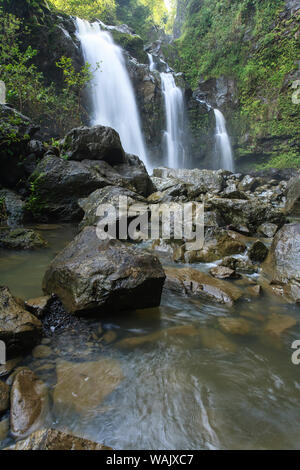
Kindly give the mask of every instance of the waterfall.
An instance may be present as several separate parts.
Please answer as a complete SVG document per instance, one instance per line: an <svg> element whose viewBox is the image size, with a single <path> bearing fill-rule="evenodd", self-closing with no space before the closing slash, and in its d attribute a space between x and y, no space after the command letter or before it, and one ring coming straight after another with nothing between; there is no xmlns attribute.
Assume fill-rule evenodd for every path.
<svg viewBox="0 0 300 470"><path fill-rule="evenodd" d="M164 134L164 138L169 168L183 168L185 164L184 130L184 102L182 90L176 86L173 74L171 73L161 73L161 79L163 95L164 95L166 120L167 128Z"/></svg>
<svg viewBox="0 0 300 470"><path fill-rule="evenodd" d="M149 67L151 72L156 70L156 65L153 59L153 55L149 53L147 53L149 61Z"/></svg>
<svg viewBox="0 0 300 470"><path fill-rule="evenodd" d="M225 119L222 113L219 110L215 109L214 110L216 121L216 132L215 136L216 142L216 162L215 169L220 169L220 168L225 170L234 171L234 165L233 154L231 145L230 140L226 128L226 124Z"/></svg>
<svg viewBox="0 0 300 470"><path fill-rule="evenodd" d="M141 158L146 166L148 166L146 149L141 129L140 120L137 106L132 85L126 67L125 62L121 48L115 44L112 37L109 32L101 30L99 22L92 23L78 18L76 19L77 35L81 43L85 61L90 64L93 71L95 70L91 88L92 114L91 121L93 125L102 125L112 127L119 133L124 150L128 153L136 155Z"/></svg>

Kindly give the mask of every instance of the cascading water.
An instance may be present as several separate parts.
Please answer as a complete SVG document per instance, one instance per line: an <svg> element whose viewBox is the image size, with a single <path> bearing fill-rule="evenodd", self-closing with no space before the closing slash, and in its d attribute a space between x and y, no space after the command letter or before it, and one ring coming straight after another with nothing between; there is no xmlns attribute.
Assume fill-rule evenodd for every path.
<svg viewBox="0 0 300 470"><path fill-rule="evenodd" d="M220 168L225 170L234 171L234 162L232 149L228 133L227 134L225 118L222 113L218 109L214 109L215 116L216 120L216 132L215 136L216 142L216 156L215 169L220 169Z"/></svg>
<svg viewBox="0 0 300 470"><path fill-rule="evenodd" d="M167 154L168 164L169 168L183 168L185 164L185 158L184 133L185 129L184 123L185 119L184 112L184 100L182 90L177 87L172 73L161 73L162 90L164 95L166 119L167 128L164 134L165 145Z"/></svg>
<svg viewBox="0 0 300 470"><path fill-rule="evenodd" d="M92 125L102 125L112 127L119 133L124 150L128 153L138 155L149 169L147 154L141 128L138 110L136 103L133 88L126 67L122 51L120 47L115 44L109 32L101 30L99 22L93 23L77 18L76 22L77 30L77 36L81 43L85 61L91 65L91 69L95 71L91 89L92 97Z"/></svg>
<svg viewBox="0 0 300 470"><path fill-rule="evenodd" d="M151 72L156 70L156 65L153 59L153 55L149 53L147 53L149 61L149 68Z"/></svg>

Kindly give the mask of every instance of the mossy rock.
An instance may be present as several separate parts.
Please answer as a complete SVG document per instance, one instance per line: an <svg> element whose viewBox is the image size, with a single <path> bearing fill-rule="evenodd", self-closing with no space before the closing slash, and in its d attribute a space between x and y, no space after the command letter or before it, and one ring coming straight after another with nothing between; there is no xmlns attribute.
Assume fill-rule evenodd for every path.
<svg viewBox="0 0 300 470"><path fill-rule="evenodd" d="M47 246L47 242L42 238L40 234L31 229L20 228L11 230L5 229L0 229L0 248L20 250L30 250Z"/></svg>
<svg viewBox="0 0 300 470"><path fill-rule="evenodd" d="M141 63L147 63L148 61L147 55L144 50L144 46L143 41L140 36L121 32L119 31L113 30L109 32L112 34L114 41L118 44Z"/></svg>

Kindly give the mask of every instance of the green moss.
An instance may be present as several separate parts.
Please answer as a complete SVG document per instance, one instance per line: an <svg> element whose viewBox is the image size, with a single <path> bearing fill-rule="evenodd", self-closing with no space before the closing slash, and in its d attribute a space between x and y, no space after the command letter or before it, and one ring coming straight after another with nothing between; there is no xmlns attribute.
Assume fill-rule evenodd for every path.
<svg viewBox="0 0 300 470"><path fill-rule="evenodd" d="M140 36L136 35L128 34L120 32L115 30L110 30L111 33L114 39L114 41L127 51L141 63L145 63L148 61L147 56L144 49L143 41Z"/></svg>

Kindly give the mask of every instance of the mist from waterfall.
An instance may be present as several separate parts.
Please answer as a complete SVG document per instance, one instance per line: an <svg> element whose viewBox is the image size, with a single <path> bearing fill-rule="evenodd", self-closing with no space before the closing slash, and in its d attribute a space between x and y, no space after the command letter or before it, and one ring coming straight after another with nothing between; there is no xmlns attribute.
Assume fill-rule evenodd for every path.
<svg viewBox="0 0 300 470"><path fill-rule="evenodd" d="M172 73L160 73L161 78L162 88L164 97L166 121L166 129L164 133L164 145L167 156L167 163L170 168L182 168L186 165L185 158L185 148L184 144L185 138L185 121L184 100L182 90L178 87L176 85L174 77Z"/></svg>
<svg viewBox="0 0 300 470"><path fill-rule="evenodd" d="M229 136L226 129L226 123L224 115L218 109L214 109L214 112L216 120L216 131L215 135L216 147L216 159L214 163L214 169L222 169L232 171L234 171L234 161L232 148Z"/></svg>
<svg viewBox="0 0 300 470"><path fill-rule="evenodd" d="M146 149L142 132L139 115L134 93L133 87L130 80L121 48L115 44L111 35L108 31L101 30L100 24L97 22L91 24L88 21L76 18L77 36L80 40L85 61L91 65L91 71L95 70L90 93L91 93L92 110L91 121L92 125L102 125L112 127L119 133L124 150L128 153L136 155L142 159L145 165L149 168Z"/></svg>

